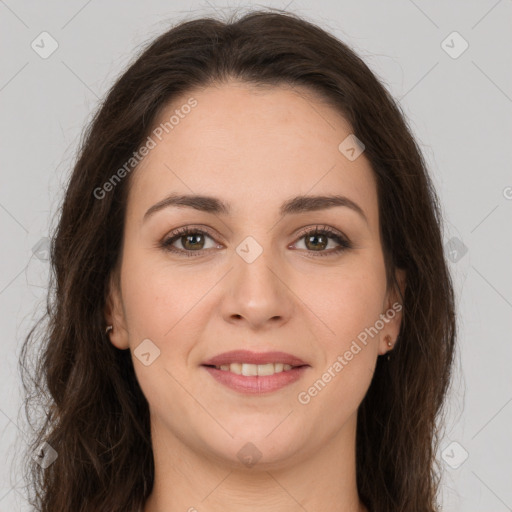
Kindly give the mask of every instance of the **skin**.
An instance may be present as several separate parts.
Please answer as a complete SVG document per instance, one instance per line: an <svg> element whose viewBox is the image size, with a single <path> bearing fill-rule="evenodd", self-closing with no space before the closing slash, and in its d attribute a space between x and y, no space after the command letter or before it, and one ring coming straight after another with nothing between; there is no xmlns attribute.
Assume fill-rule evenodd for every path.
<svg viewBox="0 0 512 512"><path fill-rule="evenodd" d="M152 149L131 176L119 270L120 288L112 281L106 311L106 322L114 326L109 339L119 349L131 349L136 376L150 407L152 439L155 462L155 485L143 512L172 511L244 512L336 510L342 512L366 511L357 494L355 474L355 442L357 410L370 385L378 356L390 350L384 339L388 334L394 343L399 333L401 314L397 313L362 349L307 405L298 402L298 394L313 385L362 332L400 301L398 293L387 286L380 234L376 181L364 153L354 161L348 160L337 147L353 130L339 113L306 89L282 86L260 89L234 80L226 84L195 90L169 104L159 121L166 120L193 95L199 104ZM261 352L277 350L297 355L310 365L300 380L274 392L257 395L241 394L218 383L200 364L213 356L236 348ZM368 221L351 209L341 206L280 217L278 209L284 200L299 195L345 195L360 206ZM186 207L166 207L143 220L146 210L172 193L216 196L231 205L231 215L208 213ZM196 257L175 255L158 244L183 225L210 230L213 236L195 239L187 247ZM328 225L352 241L353 248L326 255L340 245L334 239L322 237L318 251L299 230ZM248 235L254 238L264 251L250 264L235 249ZM147 338L160 350L160 355L146 367L133 352ZM252 467L245 466L236 455L248 441L261 452L261 459ZM177 238L172 246L185 252L186 238ZM403 293L405 274L396 272Z"/></svg>

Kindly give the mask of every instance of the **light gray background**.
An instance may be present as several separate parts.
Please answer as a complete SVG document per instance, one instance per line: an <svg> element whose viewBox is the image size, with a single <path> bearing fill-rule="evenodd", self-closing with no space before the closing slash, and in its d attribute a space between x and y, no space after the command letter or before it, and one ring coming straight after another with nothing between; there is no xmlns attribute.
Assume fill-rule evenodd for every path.
<svg viewBox="0 0 512 512"><path fill-rule="evenodd" d="M1 247L0 300L2 341L0 411L0 447L3 463L0 469L0 511L29 510L20 492L23 482L10 465L16 459L15 439L25 428L19 416L21 386L16 366L21 342L44 305L48 263L42 250L32 249L49 234L76 151L79 135L112 82L125 68L140 45L164 31L173 23L196 16L228 13L236 6L288 8L329 30L356 50L399 101L424 152L442 203L445 220L445 244L455 237L468 248L455 254L451 245L446 245L455 282L459 312L459 349L454 382L447 409L449 419L438 456L443 469L443 511L512 511L512 445L512 383L509 370L512 352L510 335L512 324L512 239L510 231L512 206L511 141L512 86L511 51L512 0L429 2L421 0L273 1L264 4L151 0L142 2L84 0L39 2L0 0L0 25L2 56L0 72L1 133L0 210ZM43 30L49 32L60 46L51 56L43 60L30 46ZM456 30L470 45L464 53L454 59L443 49L442 42ZM463 43L452 36L445 42L457 53ZM468 458L455 469L467 452Z"/></svg>

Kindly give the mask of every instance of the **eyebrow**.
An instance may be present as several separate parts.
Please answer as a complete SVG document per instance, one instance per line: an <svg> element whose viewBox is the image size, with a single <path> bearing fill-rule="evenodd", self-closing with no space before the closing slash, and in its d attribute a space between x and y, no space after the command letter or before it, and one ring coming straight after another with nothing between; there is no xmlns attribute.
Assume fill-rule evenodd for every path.
<svg viewBox="0 0 512 512"><path fill-rule="evenodd" d="M365 221L368 225L368 220L362 208L356 203L347 197L340 195L300 195L285 201L281 206L279 211L281 216L322 210L337 207L347 207L358 213ZM172 194L150 207L144 215L143 220L144 221L157 212L165 208L172 207L188 207L204 212L229 216L231 209L229 205L218 198L210 196L198 195L186 195Z"/></svg>

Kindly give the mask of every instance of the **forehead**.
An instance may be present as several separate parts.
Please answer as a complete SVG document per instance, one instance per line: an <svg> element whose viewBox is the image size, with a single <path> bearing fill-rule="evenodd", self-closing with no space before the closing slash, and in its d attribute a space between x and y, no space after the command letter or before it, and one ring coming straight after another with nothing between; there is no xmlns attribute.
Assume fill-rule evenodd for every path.
<svg viewBox="0 0 512 512"><path fill-rule="evenodd" d="M303 87L276 86L261 88L238 82L231 83L193 90L176 99L161 112L150 135L156 143L132 174L128 210L141 215L152 205L172 192L200 194L219 197L232 206L233 215L244 215L277 209L285 199L297 195L343 194L358 203L374 226L378 221L376 183L370 164L363 154L352 162L339 149L340 143L352 133L351 126L339 112ZM183 108L191 103L191 98L196 106ZM160 139L153 133L160 133Z"/></svg>

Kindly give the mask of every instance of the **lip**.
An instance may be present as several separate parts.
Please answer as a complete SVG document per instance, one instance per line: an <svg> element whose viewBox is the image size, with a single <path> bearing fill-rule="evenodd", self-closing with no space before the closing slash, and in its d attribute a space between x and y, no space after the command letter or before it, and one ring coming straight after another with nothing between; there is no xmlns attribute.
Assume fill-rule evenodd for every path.
<svg viewBox="0 0 512 512"><path fill-rule="evenodd" d="M203 366L215 366L228 365L232 363L262 364L275 363L281 363L288 364L294 367L305 366L310 366L301 359L293 355L283 352L272 351L259 353L245 350L232 350L218 355L202 363Z"/></svg>
<svg viewBox="0 0 512 512"><path fill-rule="evenodd" d="M261 352L260 353L244 350L234 350L217 355L201 364L216 381L233 390L241 393L250 394L260 394L275 391L295 382L301 378L304 373L311 366L299 358L289 353L275 351ZM228 365L232 363L242 363L259 365L271 363L281 363L293 366L290 370L285 371L265 376L246 376L215 368L217 366Z"/></svg>
<svg viewBox="0 0 512 512"><path fill-rule="evenodd" d="M203 366L216 381L237 392L247 394L261 394L276 391L300 379L309 366L298 366L286 371L267 376L248 376L240 375L227 371L208 366Z"/></svg>

